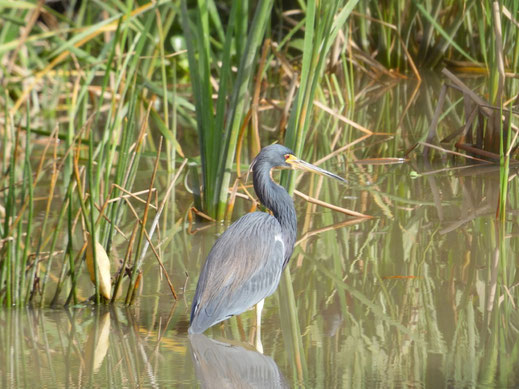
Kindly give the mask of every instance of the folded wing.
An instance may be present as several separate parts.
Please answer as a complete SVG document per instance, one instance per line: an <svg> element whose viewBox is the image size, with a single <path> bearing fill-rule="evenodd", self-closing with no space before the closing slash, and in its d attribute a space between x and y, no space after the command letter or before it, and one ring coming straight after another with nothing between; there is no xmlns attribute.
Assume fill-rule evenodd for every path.
<svg viewBox="0 0 519 389"><path fill-rule="evenodd" d="M283 267L285 250L279 223L273 216L262 212L255 212L246 215L241 218L225 231L212 248L202 269L193 301L191 313L190 333L201 333L211 326L232 316L243 312L274 292L278 285Z"/></svg>

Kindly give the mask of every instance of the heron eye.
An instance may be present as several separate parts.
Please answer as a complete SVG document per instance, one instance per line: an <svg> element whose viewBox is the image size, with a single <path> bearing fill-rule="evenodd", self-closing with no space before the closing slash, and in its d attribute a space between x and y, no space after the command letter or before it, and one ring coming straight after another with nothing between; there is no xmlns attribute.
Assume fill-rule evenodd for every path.
<svg viewBox="0 0 519 389"><path fill-rule="evenodd" d="M285 160L288 160L290 158L290 154L285 154L284 156Z"/></svg>

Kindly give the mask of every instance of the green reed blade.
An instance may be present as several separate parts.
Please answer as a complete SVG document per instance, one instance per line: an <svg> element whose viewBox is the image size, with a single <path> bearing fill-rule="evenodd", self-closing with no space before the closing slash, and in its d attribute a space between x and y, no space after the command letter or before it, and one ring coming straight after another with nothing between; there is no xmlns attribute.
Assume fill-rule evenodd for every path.
<svg viewBox="0 0 519 389"><path fill-rule="evenodd" d="M246 94L254 69L254 64L257 54L265 33L267 22L269 20L273 2L272 0L265 0L257 5L245 46L240 62L226 117L227 121L223 135L223 142L221 148L221 152L218 164L218 205L217 220L223 220L224 219L230 182L232 166L234 159L239 130L241 126L245 108L248 101Z"/></svg>

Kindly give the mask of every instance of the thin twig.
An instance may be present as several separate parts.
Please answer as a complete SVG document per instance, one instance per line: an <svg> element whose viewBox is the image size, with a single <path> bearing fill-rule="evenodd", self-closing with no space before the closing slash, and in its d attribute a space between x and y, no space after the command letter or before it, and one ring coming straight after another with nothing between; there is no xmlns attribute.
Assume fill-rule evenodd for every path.
<svg viewBox="0 0 519 389"><path fill-rule="evenodd" d="M354 211L349 210L344 208L333 205L318 199L316 199L301 192L295 189L293 193L311 203L319 205L345 214L359 218L372 218L372 216L367 215Z"/></svg>
<svg viewBox="0 0 519 389"><path fill-rule="evenodd" d="M488 161L468 155L446 149L439 146L434 145L424 142L418 142L420 145L436 149L446 153L452 154L457 156L462 157L469 159L476 160L482 162L487 162L488 164Z"/></svg>
<svg viewBox="0 0 519 389"><path fill-rule="evenodd" d="M108 203L110 203L118 201L124 198L130 197L144 204L146 204L146 200L142 199L143 198L138 197L138 195L143 194L147 194L149 191L149 189L143 190L138 192L132 193L128 191L122 187L116 184L111 184L115 187L126 194L127 195L122 195L118 197L112 198L108 200ZM150 204L150 208L156 209L156 205ZM156 192L156 188L151 188L151 192Z"/></svg>
<svg viewBox="0 0 519 389"><path fill-rule="evenodd" d="M374 132L353 121L338 113L333 110L317 100L314 100L313 104L328 113L347 124L363 132L368 135L372 135L375 133Z"/></svg>
<svg viewBox="0 0 519 389"><path fill-rule="evenodd" d="M347 226L357 224L361 222L368 220L366 217L361 217L357 218L332 225L320 228L315 230L309 231L301 236L299 240L296 241L295 246L299 245L311 237L319 234L325 232L338 229Z"/></svg>

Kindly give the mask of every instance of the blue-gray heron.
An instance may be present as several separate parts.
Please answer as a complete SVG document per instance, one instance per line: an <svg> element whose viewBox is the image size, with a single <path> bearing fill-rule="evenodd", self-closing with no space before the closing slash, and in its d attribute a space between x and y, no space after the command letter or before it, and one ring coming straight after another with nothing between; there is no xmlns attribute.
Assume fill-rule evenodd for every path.
<svg viewBox="0 0 519 389"><path fill-rule="evenodd" d="M254 212L243 216L234 223L221 235L212 248L201 271L192 305L189 333L201 333L210 327L232 316L240 314L257 304L257 339L258 341L263 300L275 291L279 283L281 275L291 256L296 238L297 222L293 200L284 188L274 182L271 177L271 169L276 168L289 168L310 171L346 182L343 178L296 158L290 149L277 143L263 148L251 164L254 189L261 203L271 210L274 216L264 212Z"/></svg>

